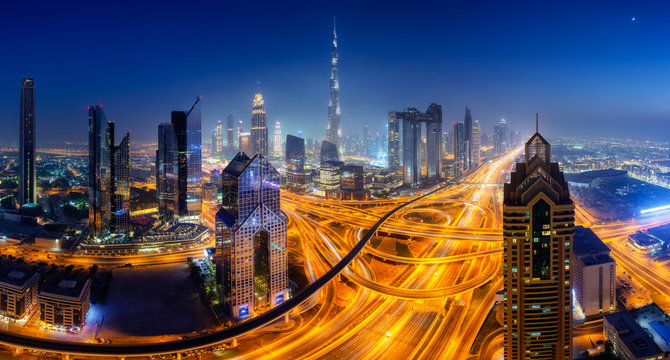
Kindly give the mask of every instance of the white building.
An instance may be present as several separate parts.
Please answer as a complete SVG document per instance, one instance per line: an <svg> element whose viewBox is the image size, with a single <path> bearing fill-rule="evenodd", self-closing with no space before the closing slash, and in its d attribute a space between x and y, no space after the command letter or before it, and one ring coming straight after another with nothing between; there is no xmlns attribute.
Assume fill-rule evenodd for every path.
<svg viewBox="0 0 670 360"><path fill-rule="evenodd" d="M573 284L574 294L580 305L586 318L609 313L616 310L616 263L610 255L610 250L591 229L579 226L575 228L573 251L574 271Z"/></svg>

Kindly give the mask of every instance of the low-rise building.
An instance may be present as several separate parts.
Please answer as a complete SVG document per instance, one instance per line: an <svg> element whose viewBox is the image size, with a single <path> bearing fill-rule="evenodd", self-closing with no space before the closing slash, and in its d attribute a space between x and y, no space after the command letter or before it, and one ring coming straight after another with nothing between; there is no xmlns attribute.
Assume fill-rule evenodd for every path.
<svg viewBox="0 0 670 360"><path fill-rule="evenodd" d="M615 311L616 307L616 262L610 255L610 250L591 229L576 226L573 241L573 287L575 296L586 318L592 317Z"/></svg>
<svg viewBox="0 0 670 360"><path fill-rule="evenodd" d="M39 274L31 269L30 265L23 263L8 262L0 264L0 314L16 319L20 319L31 312L37 303L38 293L38 284Z"/></svg>
<svg viewBox="0 0 670 360"><path fill-rule="evenodd" d="M47 325L60 328L71 329L81 328L86 323L86 317L90 304L90 293L91 281L86 276L80 275L65 275L62 273L56 273L47 278L45 285L39 295L40 312L40 320Z"/></svg>
<svg viewBox="0 0 670 360"><path fill-rule="evenodd" d="M628 360L640 360L663 359L664 353L660 347L655 343L629 312L625 311L608 314L604 316L603 327L604 336L612 343L614 353L618 358Z"/></svg>

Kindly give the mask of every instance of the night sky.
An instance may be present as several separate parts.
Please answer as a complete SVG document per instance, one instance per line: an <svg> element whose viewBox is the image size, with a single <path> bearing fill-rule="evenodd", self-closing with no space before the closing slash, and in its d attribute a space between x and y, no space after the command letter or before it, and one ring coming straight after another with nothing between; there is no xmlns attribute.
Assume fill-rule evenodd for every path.
<svg viewBox="0 0 670 360"><path fill-rule="evenodd" d="M534 129L534 112L540 112L541 131L546 135L609 136L670 141L667 126L670 116L670 6L663 2L626 1L587 5L579 2L541 1L499 1L494 5L479 1L437 2L295 1L195 1L150 3L142 1L119 1L93 5L83 1L3 1L0 7L0 142L6 144L18 141L20 82L24 75L36 78L38 144L87 141L87 105L102 104L109 120L117 121L117 131L132 129L132 141L156 141L156 124L169 121L170 111L188 109L198 95L202 95L203 142L208 142L214 124L231 113L249 127L253 94L260 80L272 135L275 121L281 121L284 134L300 132L317 140L325 136L327 113L333 15L337 17L340 58L342 125L344 134L360 133L365 123L378 132L384 129L387 112L413 106L424 111L431 101L442 105L447 129L453 121L462 121L466 104L488 133L502 115L512 127L527 133Z"/></svg>

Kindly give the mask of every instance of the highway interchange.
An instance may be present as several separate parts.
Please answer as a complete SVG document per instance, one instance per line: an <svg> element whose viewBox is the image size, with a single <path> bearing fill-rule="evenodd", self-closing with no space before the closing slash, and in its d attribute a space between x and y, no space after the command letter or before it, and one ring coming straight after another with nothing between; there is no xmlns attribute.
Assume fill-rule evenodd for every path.
<svg viewBox="0 0 670 360"><path fill-rule="evenodd" d="M287 193L283 193L283 209L289 219L289 239L292 244L291 254L303 263L311 285L292 299L262 316L243 323L237 327L180 341L146 344L143 349L120 345L74 344L69 349L63 341L53 345L53 351L72 355L147 356L157 354L175 354L235 339L238 345L232 352L202 354L201 358L278 359L298 358L321 359L471 359L480 358L478 354L470 354L470 349L502 286L501 270L502 258L501 237L502 183L522 149L517 150L479 168L458 184L426 190L421 198L417 196L363 202L351 201L330 201ZM667 266L633 254L624 244L623 238L638 229L670 222L669 213L624 222L601 223L578 206L577 223L589 226L608 243L617 262L663 297L670 298L670 280L656 275L661 271L667 271ZM146 265L184 261L186 257L201 255L202 248L163 254L151 254L112 258L104 257L61 256L57 261L82 265L95 263L108 265L129 263ZM493 333L481 351L482 360L490 358L502 345L502 333ZM29 349L42 346L32 339L12 339L10 334L0 334L0 342ZM278 331L275 319L283 318L286 313L293 324L288 330ZM37 259L45 260L46 254L32 254Z"/></svg>

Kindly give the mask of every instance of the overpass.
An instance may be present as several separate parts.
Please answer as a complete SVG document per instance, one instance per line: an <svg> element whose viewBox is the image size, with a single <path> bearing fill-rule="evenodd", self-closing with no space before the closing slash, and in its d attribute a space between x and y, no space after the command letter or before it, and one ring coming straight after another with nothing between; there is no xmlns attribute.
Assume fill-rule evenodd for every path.
<svg viewBox="0 0 670 360"><path fill-rule="evenodd" d="M232 327L190 338L160 343L128 344L101 344L74 342L66 342L0 331L0 344L16 348L21 350L28 349L57 353L67 356L71 355L86 356L102 356L124 358L130 356L146 356L166 354L177 354L177 358L182 357L180 353L216 345L228 340L235 339L249 332L274 321L286 315L293 309L308 299L337 276L356 258L379 228L386 220L401 209L445 188L442 186L404 203L396 207L378 220L355 245L350 252L346 255L331 269L304 289L283 303L260 315Z"/></svg>

